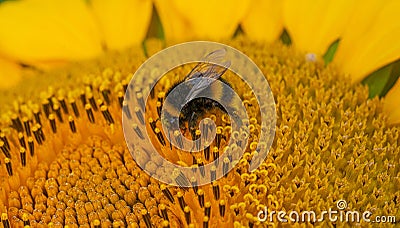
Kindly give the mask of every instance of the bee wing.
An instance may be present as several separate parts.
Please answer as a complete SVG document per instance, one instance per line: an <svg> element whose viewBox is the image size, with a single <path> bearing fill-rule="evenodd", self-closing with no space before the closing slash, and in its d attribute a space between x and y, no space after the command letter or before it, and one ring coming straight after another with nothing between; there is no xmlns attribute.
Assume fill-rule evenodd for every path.
<svg viewBox="0 0 400 228"><path fill-rule="evenodd" d="M185 79L187 81L193 79L202 78L202 80L194 80L194 84L192 88L189 92L185 100L188 101L192 99L202 91L214 82L226 72L230 65L230 61L228 61L222 62L224 56L225 58L226 50L224 49L220 49L212 52L202 59L202 62L196 65L191 71ZM210 61L217 62L221 62L219 65L210 62Z"/></svg>
<svg viewBox="0 0 400 228"><path fill-rule="evenodd" d="M202 75L206 74L207 72L211 70L210 67L210 61L211 62L217 63L222 62L226 54L226 50L224 49L219 49L217 50L212 52L207 55L201 59L201 62L196 65L189 73L186 77L185 79L186 81L194 78L203 77ZM211 65L215 65L213 64L211 64Z"/></svg>

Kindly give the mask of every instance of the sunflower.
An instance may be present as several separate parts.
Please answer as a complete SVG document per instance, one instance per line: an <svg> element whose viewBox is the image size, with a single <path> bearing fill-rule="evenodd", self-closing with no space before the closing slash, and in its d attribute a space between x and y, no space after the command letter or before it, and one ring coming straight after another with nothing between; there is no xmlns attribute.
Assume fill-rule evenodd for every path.
<svg viewBox="0 0 400 228"><path fill-rule="evenodd" d="M167 40L178 42L193 39L193 35L196 39L226 39L232 37L237 31L238 25L248 39L263 42L272 42L279 39L283 33L290 36L291 43L298 50L312 57L325 58L327 62L332 61L343 73L348 74L352 82L359 82L378 69L398 60L400 56L399 35L399 15L396 13L400 6L398 1L389 1L381 2L373 0L365 1L321 1L311 0L303 1L287 0L283 1L265 0L244 1L200 1L188 2L180 0L174 0L167 3L163 1L155 1L162 23ZM386 104L391 122L400 122L399 117L393 106L398 106L394 97L397 92L390 92ZM375 87L379 84L393 86L392 82L387 82L387 75L379 74L380 82L371 83L370 87ZM380 94L385 95L382 89L372 95ZM394 74L396 80L399 74L396 70ZM234 6L234 10L230 8Z"/></svg>
<svg viewBox="0 0 400 228"><path fill-rule="evenodd" d="M108 2L99 0L90 1L90 4L80 0L74 0L65 2L48 0L42 1L34 0L6 1L1 3L0 12L1 23L0 60L1 66L2 87L8 87L16 84L22 75L17 72L24 66L46 69L59 65L72 60L83 60L98 57L107 50L119 50L134 45L138 45L145 37L150 20L152 6L150 0L140 1L134 1L120 0ZM130 15L135 15L134 20Z"/></svg>
<svg viewBox="0 0 400 228"><path fill-rule="evenodd" d="M188 1L179 0L167 1L155 0L153 9L150 1L103 1L99 0L81 1L22 0L0 2L0 61L3 92L0 125L0 180L0 207L2 226L7 227L39 226L72 227L214 227L218 226L259 227L270 225L372 226L365 221L347 223L329 220L279 224L276 219L263 222L256 217L260 211L299 211L312 210L317 213L337 207L337 201L346 200L346 211L370 211L375 216L400 216L399 125L393 124L400 120L396 96L400 90L400 82L396 83L397 61L400 57L398 12L400 5L397 1L291 1ZM254 60L269 81L276 103L277 124L275 140L267 157L255 171L248 172L249 162L257 152L257 143L253 142L242 152L239 147L225 145L230 135L228 123L222 114L208 113L216 121L219 140L195 159L177 151L178 156L163 154L178 163L200 167L226 153L230 155L223 163L235 167L222 178L201 187L189 180L194 187L182 188L163 184L141 170L129 151L123 136L121 112L128 116L141 116L140 109L129 110L123 98L131 77L148 56L171 44L195 39L216 40L237 48ZM163 91L172 84L165 79L158 85L161 89L147 101L152 118L145 120L153 142L161 144L166 137L154 122ZM233 87L249 107L257 107L257 102L245 87L235 83ZM250 137L255 140L262 129L255 111L250 108ZM147 156L142 156L140 161L160 175L170 174ZM175 75L185 75L191 66L184 66L169 72ZM370 95L373 88L379 88L371 95L386 95L384 100ZM137 94L146 85L135 85Z"/></svg>

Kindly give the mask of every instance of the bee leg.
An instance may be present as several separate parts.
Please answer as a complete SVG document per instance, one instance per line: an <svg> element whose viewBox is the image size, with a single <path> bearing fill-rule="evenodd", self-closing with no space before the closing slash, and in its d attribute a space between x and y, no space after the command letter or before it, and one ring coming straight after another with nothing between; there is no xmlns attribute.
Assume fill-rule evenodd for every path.
<svg viewBox="0 0 400 228"><path fill-rule="evenodd" d="M198 114L195 112L194 112L191 117L188 123L189 127L189 130L193 140L197 139L196 138L197 122L198 118Z"/></svg>
<svg viewBox="0 0 400 228"><path fill-rule="evenodd" d="M170 146L171 151L172 149L172 145L171 140L172 140L170 136L171 135L169 129L168 132L168 139Z"/></svg>
<svg viewBox="0 0 400 228"><path fill-rule="evenodd" d="M185 135L186 129L186 127L181 117L179 119L179 129L180 129L182 134Z"/></svg>

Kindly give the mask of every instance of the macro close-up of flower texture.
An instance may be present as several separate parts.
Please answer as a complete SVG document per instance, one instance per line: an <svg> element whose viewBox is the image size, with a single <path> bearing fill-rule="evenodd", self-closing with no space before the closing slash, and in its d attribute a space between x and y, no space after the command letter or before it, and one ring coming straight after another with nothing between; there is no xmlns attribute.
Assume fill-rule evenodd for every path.
<svg viewBox="0 0 400 228"><path fill-rule="evenodd" d="M400 79L400 1L358 0L234 0L230 1L140 0L2 0L0 4L0 198L1 226L6 227L310 227L398 227L400 220ZM134 161L125 142L122 126L122 115L125 105L123 98L133 74L147 58L167 47L184 42L198 40L219 42L234 47L251 58L265 75L275 99L277 121L274 141L266 158L255 171L248 171L250 157L258 153L254 142L249 144L240 158L225 161L236 165L229 173L207 185L182 188L165 184L149 176ZM341 211L371 212L370 220L347 221L343 218L333 220L326 216L322 220L290 221L289 211L313 211L318 215L327 210L339 210L337 202L341 200L347 204ZM237 148L222 146L230 134L224 126L222 133L224 140L211 149L214 160L221 153L236 153ZM286 223L278 220L277 215L264 221L258 217L258 212L285 211ZM256 105L246 89L232 86L247 105ZM255 117L250 120L250 138L256 138L262 127ZM146 104L156 108L160 99L151 97ZM197 167L210 158L198 158ZM148 133L156 140L159 135ZM139 90L144 85L132 85ZM168 89L167 83L161 88Z"/></svg>

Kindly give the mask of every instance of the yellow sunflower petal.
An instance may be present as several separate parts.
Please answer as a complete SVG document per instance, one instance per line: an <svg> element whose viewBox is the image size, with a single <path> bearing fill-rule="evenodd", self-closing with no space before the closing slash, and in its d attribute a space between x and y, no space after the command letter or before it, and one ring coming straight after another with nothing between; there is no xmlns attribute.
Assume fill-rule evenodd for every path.
<svg viewBox="0 0 400 228"><path fill-rule="evenodd" d="M65 60L91 58L101 53L101 44L96 25L93 17L87 7L85 1L79 0L58 1L54 0L26 0L24 1L9 1L3 2L0 6L0 52L4 55L25 62L56 60Z"/></svg>
<svg viewBox="0 0 400 228"><path fill-rule="evenodd" d="M354 81L360 81L365 76L383 66L400 58L400 16L399 12L400 8L400 1L379 1L369 0L362 3L354 13L354 17L351 18L348 24L348 29L343 33L343 37L339 45L334 61L344 72L349 73Z"/></svg>
<svg viewBox="0 0 400 228"><path fill-rule="evenodd" d="M20 81L21 77L21 67L17 64L13 62L0 58L0 81L1 81L0 85L0 89L6 89L11 87L15 85Z"/></svg>
<svg viewBox="0 0 400 228"><path fill-rule="evenodd" d="M239 23L243 18L249 6L250 0L234 0L230 1L226 0L221 1L207 0L197 0L193 1L179 0L166 1L162 0L156 0L155 2L162 22L165 34L167 40L177 41L190 40L195 38L200 39L206 39L219 40L229 38L233 35L238 26Z"/></svg>
<svg viewBox="0 0 400 228"><path fill-rule="evenodd" d="M261 41L272 42L275 40L277 40L283 29L282 8L282 2L274 0L254 0L252 3L248 12L241 24L244 31L249 38L254 40Z"/></svg>
<svg viewBox="0 0 400 228"><path fill-rule="evenodd" d="M389 122L392 123L400 123L400 107L399 103L400 91L400 79L399 79L392 89L391 89L385 97L385 101L384 106L386 113L388 113L389 117Z"/></svg>
<svg viewBox="0 0 400 228"><path fill-rule="evenodd" d="M283 4L283 10L284 24L289 33L293 43L299 50L314 53L320 55L324 54L325 52L332 43L337 40L345 27L354 7L356 0L305 0L301 1L295 0L286 0Z"/></svg>
<svg viewBox="0 0 400 228"><path fill-rule="evenodd" d="M172 3L172 1L155 0L155 5L158 13L160 17L164 32L166 39L170 41L172 40L176 41L183 40L190 40L190 37L193 37L192 31L188 32L187 27L190 27L189 22L182 19L182 18L178 13L175 7Z"/></svg>
<svg viewBox="0 0 400 228"><path fill-rule="evenodd" d="M152 2L149 0L114 0L110 1L98 0L92 0L91 4L96 17L99 23L102 35L106 45L110 49L121 49L140 43L145 37L150 21L152 10Z"/></svg>

